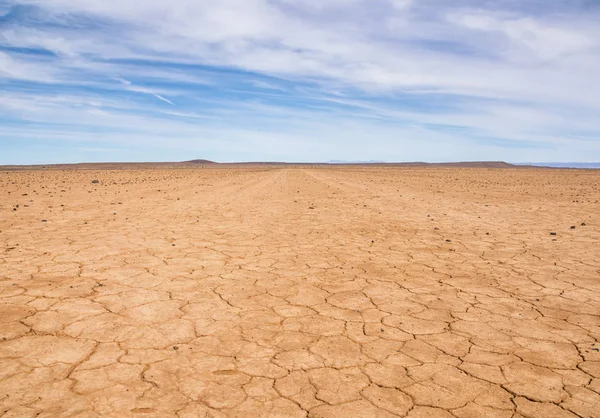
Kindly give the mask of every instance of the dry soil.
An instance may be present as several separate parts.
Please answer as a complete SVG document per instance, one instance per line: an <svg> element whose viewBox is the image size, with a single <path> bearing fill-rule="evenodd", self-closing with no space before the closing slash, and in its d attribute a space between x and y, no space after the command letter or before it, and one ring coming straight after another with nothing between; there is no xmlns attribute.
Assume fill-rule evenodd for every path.
<svg viewBox="0 0 600 418"><path fill-rule="evenodd" d="M392 417L600 417L600 171L525 169L322 167L316 166L122 170L45 170L0 172L0 417L102 416L125 417Z"/></svg>

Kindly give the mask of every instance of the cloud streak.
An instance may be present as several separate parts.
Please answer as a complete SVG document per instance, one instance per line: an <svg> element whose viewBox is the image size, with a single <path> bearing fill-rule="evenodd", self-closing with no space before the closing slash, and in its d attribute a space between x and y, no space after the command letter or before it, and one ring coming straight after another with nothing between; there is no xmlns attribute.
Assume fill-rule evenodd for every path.
<svg viewBox="0 0 600 418"><path fill-rule="evenodd" d="M150 90L145 88L132 85L132 82L120 77L115 77L115 80L119 81L125 88L126 90L140 93L149 94L155 97L160 100L172 105L174 105L174 103L166 98Z"/></svg>

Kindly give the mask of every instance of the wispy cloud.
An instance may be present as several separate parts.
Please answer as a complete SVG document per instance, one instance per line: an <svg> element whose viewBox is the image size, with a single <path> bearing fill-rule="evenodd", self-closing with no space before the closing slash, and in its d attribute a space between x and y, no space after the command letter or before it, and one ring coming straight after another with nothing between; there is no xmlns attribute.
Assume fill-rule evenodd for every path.
<svg viewBox="0 0 600 418"><path fill-rule="evenodd" d="M138 2L131 0L8 0L0 18L0 108L5 110L1 135L5 142L17 137L26 149L28 134L72 141L71 129L82 141L86 131L97 142L136 141L151 131L154 139L147 145L147 159L160 154L159 133L182 150L193 149L213 154L201 157L263 159L269 153L284 159L362 159L366 142L372 159L430 159L584 160L600 153L600 129L596 123L600 108L600 87L596 81L600 66L600 8L591 3L562 0L497 1L481 0L337 0L325 2L313 0L183 0ZM245 150L242 156L230 150Z"/></svg>
<svg viewBox="0 0 600 418"><path fill-rule="evenodd" d="M128 91L136 92L140 93L149 94L157 98L158 99L170 104L173 105L175 104L173 102L158 94L149 89L132 85L132 82L120 77L115 77L115 80L119 81Z"/></svg>

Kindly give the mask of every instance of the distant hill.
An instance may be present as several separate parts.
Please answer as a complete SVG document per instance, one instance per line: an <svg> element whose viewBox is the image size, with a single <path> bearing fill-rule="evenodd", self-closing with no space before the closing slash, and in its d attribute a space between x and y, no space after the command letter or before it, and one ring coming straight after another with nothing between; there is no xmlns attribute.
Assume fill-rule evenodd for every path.
<svg viewBox="0 0 600 418"><path fill-rule="evenodd" d="M204 164L218 164L216 162L204 159L196 159L195 160L185 161L182 163Z"/></svg>

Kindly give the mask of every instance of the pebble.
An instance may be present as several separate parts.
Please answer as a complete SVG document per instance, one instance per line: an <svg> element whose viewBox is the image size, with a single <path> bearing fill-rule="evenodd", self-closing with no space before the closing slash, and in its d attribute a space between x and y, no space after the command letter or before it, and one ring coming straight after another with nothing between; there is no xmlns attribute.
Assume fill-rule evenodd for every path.
<svg viewBox="0 0 600 418"><path fill-rule="evenodd" d="M551 237L552 236L556 236L558 234L555 232L550 232Z"/></svg>
<svg viewBox="0 0 600 418"><path fill-rule="evenodd" d="M90 183L95 184L99 184L99 180L92 180L92 182Z"/></svg>

